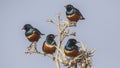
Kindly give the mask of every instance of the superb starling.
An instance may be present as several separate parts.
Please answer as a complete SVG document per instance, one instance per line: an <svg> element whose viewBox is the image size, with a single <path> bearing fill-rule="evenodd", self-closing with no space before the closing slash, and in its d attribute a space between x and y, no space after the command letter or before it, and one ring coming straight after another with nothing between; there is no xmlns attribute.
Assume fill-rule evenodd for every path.
<svg viewBox="0 0 120 68"><path fill-rule="evenodd" d="M32 42L32 43L28 48L28 50L30 50L32 46L33 42L35 45L35 49L37 52L36 44L34 43L38 42L38 41L41 37L41 35L45 35L41 33L38 29L33 27L33 26L29 24L25 24L23 28L21 29L25 30L25 35L30 42Z"/></svg>
<svg viewBox="0 0 120 68"><path fill-rule="evenodd" d="M66 16L68 19L68 20L77 22L79 20L84 20L85 19L79 10L72 5L70 4L69 4L65 6L66 10Z"/></svg>
<svg viewBox="0 0 120 68"><path fill-rule="evenodd" d="M54 46L57 46L55 40L54 40L57 35L51 34L49 34L46 38L46 39L43 44L43 48L42 46L43 51L47 54L52 54L56 51L56 47Z"/></svg>
<svg viewBox="0 0 120 68"><path fill-rule="evenodd" d="M75 39L69 39L67 42L66 46L65 44L64 52L66 56L73 57L77 57L75 56L79 55L79 47L75 44L78 43Z"/></svg>

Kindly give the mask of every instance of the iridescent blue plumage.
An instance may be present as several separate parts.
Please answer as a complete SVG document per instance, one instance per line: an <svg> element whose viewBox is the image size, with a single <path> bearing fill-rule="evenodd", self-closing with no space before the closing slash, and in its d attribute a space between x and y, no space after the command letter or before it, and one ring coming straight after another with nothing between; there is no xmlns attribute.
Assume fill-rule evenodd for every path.
<svg viewBox="0 0 120 68"><path fill-rule="evenodd" d="M46 42L45 43L52 46L55 45L57 44L55 43L57 42L53 41L50 42L46 40Z"/></svg>
<svg viewBox="0 0 120 68"><path fill-rule="evenodd" d="M69 10L71 11L66 11L67 16L68 15L72 15L74 13L74 9Z"/></svg>
<svg viewBox="0 0 120 68"><path fill-rule="evenodd" d="M28 36L32 34L34 30L35 29L31 28L29 30L25 32L25 35Z"/></svg>

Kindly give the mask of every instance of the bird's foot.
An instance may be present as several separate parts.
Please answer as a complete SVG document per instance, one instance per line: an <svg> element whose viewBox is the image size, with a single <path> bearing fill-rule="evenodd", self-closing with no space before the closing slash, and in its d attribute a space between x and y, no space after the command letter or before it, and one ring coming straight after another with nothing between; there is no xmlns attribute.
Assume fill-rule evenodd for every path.
<svg viewBox="0 0 120 68"><path fill-rule="evenodd" d="M57 57L53 57L53 62L56 58Z"/></svg>
<svg viewBox="0 0 120 68"><path fill-rule="evenodd" d="M37 50L29 50L31 51L26 51L25 54L30 54L37 53L41 53Z"/></svg>
<svg viewBox="0 0 120 68"><path fill-rule="evenodd" d="M27 51L31 51L32 47L32 45L31 43L29 47L27 47Z"/></svg>
<svg viewBox="0 0 120 68"><path fill-rule="evenodd" d="M32 48L32 43L28 48L27 46L27 49L29 52Z"/></svg>
<svg viewBox="0 0 120 68"><path fill-rule="evenodd" d="M45 57L47 53L44 52L43 54Z"/></svg>
<svg viewBox="0 0 120 68"><path fill-rule="evenodd" d="M35 48L33 51L33 53L41 53Z"/></svg>
<svg viewBox="0 0 120 68"><path fill-rule="evenodd" d="M30 51L25 51L25 54L32 54L34 52Z"/></svg>

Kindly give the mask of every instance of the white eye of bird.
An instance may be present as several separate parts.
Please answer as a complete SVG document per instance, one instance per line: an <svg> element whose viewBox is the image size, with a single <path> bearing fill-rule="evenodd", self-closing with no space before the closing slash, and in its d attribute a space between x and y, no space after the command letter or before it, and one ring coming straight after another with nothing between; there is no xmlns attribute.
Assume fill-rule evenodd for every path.
<svg viewBox="0 0 120 68"><path fill-rule="evenodd" d="M54 37L52 35L49 37Z"/></svg>
<svg viewBox="0 0 120 68"><path fill-rule="evenodd" d="M74 40L73 42L75 42Z"/></svg>

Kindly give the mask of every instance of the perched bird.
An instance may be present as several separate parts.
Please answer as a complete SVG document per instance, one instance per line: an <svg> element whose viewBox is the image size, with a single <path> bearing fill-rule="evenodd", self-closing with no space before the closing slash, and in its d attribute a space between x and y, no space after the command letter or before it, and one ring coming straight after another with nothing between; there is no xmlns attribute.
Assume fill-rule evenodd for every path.
<svg viewBox="0 0 120 68"><path fill-rule="evenodd" d="M66 56L73 57L77 57L75 56L79 55L79 47L75 44L78 43L75 39L69 39L67 42L66 46L65 44L64 52Z"/></svg>
<svg viewBox="0 0 120 68"><path fill-rule="evenodd" d="M43 48L42 46L43 52L45 52L47 54L52 54L56 51L56 47L54 46L57 46L55 40L54 40L57 35L51 34L49 34L46 38L46 39L43 44Z"/></svg>
<svg viewBox="0 0 120 68"><path fill-rule="evenodd" d="M79 20L84 20L85 19L82 15L80 11L72 5L70 4L69 4L65 6L66 10L66 16L68 19L68 20L77 22Z"/></svg>
<svg viewBox="0 0 120 68"><path fill-rule="evenodd" d="M23 28L21 29L25 30L25 35L30 42L32 42L32 44L27 48L30 49L31 49L32 45L34 42L38 42L38 41L41 37L41 35L45 35L41 33L38 29L33 27L33 26L29 24L25 24ZM36 47L35 48L37 51Z"/></svg>

